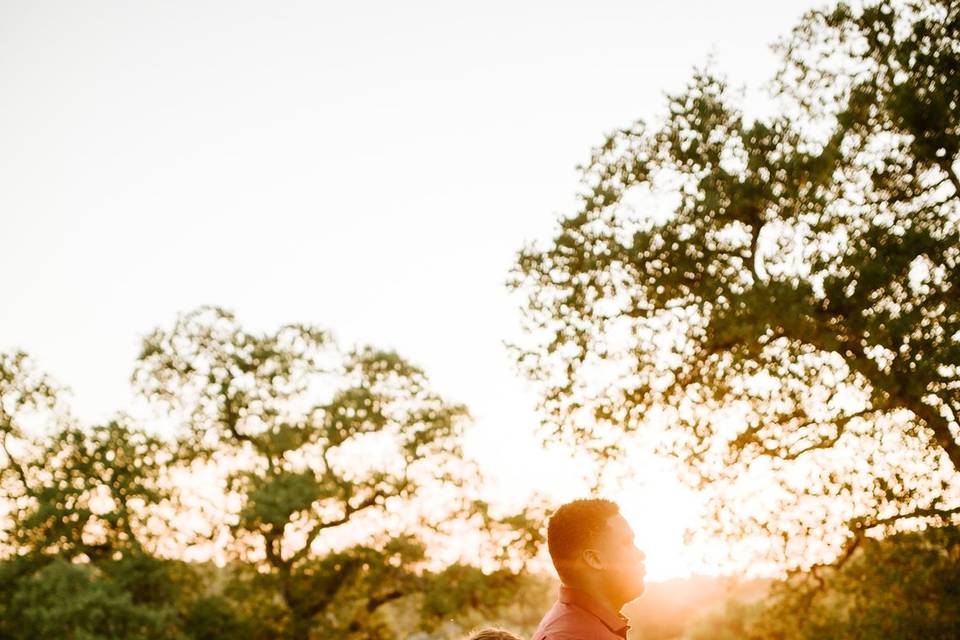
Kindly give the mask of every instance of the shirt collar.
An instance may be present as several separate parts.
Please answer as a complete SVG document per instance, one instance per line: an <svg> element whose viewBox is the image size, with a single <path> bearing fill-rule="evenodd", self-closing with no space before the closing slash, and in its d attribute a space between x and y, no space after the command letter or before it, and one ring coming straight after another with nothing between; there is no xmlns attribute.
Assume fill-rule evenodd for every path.
<svg viewBox="0 0 960 640"><path fill-rule="evenodd" d="M613 612L583 591L561 585L559 596L559 601L563 603L578 606L597 618L614 633L626 637L626 632L629 628L628 621L620 613Z"/></svg>

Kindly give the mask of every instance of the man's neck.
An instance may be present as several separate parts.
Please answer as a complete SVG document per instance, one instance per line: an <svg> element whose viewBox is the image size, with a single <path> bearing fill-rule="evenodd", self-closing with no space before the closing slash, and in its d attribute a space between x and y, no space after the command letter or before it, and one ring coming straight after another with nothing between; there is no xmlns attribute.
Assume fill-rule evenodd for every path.
<svg viewBox="0 0 960 640"><path fill-rule="evenodd" d="M614 613L619 615L621 610L625 603L615 601L615 598L610 598L599 585L587 584L574 584L566 583L563 585L581 592L587 595L595 601Z"/></svg>

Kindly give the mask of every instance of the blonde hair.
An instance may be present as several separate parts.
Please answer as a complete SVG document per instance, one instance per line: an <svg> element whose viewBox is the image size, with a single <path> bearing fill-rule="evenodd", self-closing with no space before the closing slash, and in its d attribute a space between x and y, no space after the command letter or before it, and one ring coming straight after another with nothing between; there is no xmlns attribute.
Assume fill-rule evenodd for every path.
<svg viewBox="0 0 960 640"><path fill-rule="evenodd" d="M471 633L466 640L522 640L522 638L506 630L494 627L489 627L477 630L476 630Z"/></svg>

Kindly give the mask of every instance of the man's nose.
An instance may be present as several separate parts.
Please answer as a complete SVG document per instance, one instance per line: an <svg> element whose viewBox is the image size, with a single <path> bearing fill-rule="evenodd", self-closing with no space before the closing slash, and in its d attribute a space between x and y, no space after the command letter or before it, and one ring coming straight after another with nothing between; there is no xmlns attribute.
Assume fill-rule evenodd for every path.
<svg viewBox="0 0 960 640"><path fill-rule="evenodd" d="M639 561L643 561L646 559L646 555L643 551L638 548L637 553L639 557Z"/></svg>

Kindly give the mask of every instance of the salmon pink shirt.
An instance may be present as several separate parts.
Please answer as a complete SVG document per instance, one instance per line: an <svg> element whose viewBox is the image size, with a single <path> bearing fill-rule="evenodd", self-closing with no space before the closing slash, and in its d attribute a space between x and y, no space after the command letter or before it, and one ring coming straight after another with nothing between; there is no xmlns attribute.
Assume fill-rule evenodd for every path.
<svg viewBox="0 0 960 640"><path fill-rule="evenodd" d="M619 614L610 610L585 593L565 586L561 586L558 600L542 619L531 640L625 640L629 626L627 620Z"/></svg>

